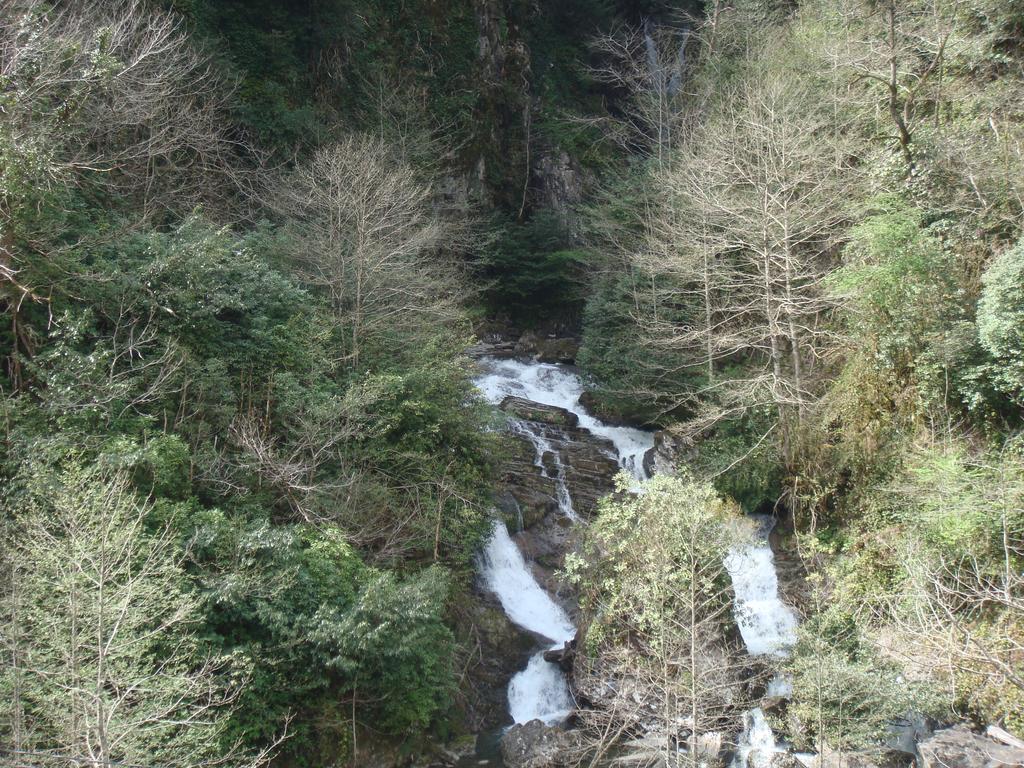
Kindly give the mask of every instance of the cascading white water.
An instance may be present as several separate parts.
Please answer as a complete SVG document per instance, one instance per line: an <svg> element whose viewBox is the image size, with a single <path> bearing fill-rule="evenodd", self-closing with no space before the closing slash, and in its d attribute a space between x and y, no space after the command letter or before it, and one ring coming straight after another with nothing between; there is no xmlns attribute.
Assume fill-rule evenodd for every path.
<svg viewBox="0 0 1024 768"><path fill-rule="evenodd" d="M796 640L797 621L794 612L780 600L773 554L767 538L775 521L769 516L759 516L757 537L750 545L732 550L724 562L732 580L735 595L734 616L747 649L751 655L785 656L789 648ZM744 729L731 768L767 768L771 763L771 755L779 750L762 710L758 707L747 712L744 717ZM786 679L777 677L769 683L769 695L788 695L790 687Z"/></svg>
<svg viewBox="0 0 1024 768"><path fill-rule="evenodd" d="M557 502L560 511L572 519L578 519L574 509L566 478L565 467L560 454L548 438L541 433L538 428L525 421L512 421L512 427L515 432L525 437L535 446L535 464L545 476L550 476L543 459L547 455L551 455L555 470L554 478L556 485Z"/></svg>
<svg viewBox="0 0 1024 768"><path fill-rule="evenodd" d="M509 535L504 522L494 521L492 536L482 555L481 572L487 587L496 594L506 613L514 623L553 642L552 648L560 648L575 635L575 629L567 615L540 586L531 573L519 549ZM543 649L531 658L526 668L515 675L510 683L508 693L510 713L515 723L524 723L537 718L548 724L563 721L572 711L573 703L564 675L558 666L545 661Z"/></svg>
<svg viewBox="0 0 1024 768"><path fill-rule="evenodd" d="M565 611L542 589L530 571L521 552L510 536L503 522L496 520L493 524L492 536L482 555L482 575L485 584L498 598L510 619L519 626L555 642L563 642L573 637L575 630Z"/></svg>
<svg viewBox="0 0 1024 768"><path fill-rule="evenodd" d="M773 733L765 718L763 710L759 707L744 713L744 733L732 763L732 768L770 768L773 754L778 751Z"/></svg>
<svg viewBox="0 0 1024 768"><path fill-rule="evenodd" d="M615 446L619 463L639 480L646 479L643 464L644 455L654 446L654 435L650 432L628 427L618 427L605 424L589 413L579 400L585 389L578 375L565 367L552 364L528 363L508 359L482 358L480 362L484 372L477 380L477 385L489 402L498 404L509 394L542 404L559 407L574 413L579 419L579 425L593 434L610 440Z"/></svg>
<svg viewBox="0 0 1024 768"><path fill-rule="evenodd" d="M589 414L579 401L584 387L576 374L562 366L485 358L480 361L483 372L476 384L489 402L497 404L510 395L541 404L559 407L576 414L581 427L612 442L616 452L614 458L638 480L646 479L642 458L654 444L653 434L632 428L607 426ZM538 584L503 522L495 521L491 539L481 557L481 573L486 586L497 595L506 613L514 623L551 641L550 649L562 648L575 634L575 629L565 613ZM531 657L526 667L511 679L508 692L510 714L517 724L539 719L548 724L562 722L575 708L565 677L559 666L546 661L542 650ZM551 455L560 511L575 520L575 513L560 453L550 439L539 428L527 421L511 419L511 428L533 444L536 454L535 463L545 475L549 475L544 456Z"/></svg>

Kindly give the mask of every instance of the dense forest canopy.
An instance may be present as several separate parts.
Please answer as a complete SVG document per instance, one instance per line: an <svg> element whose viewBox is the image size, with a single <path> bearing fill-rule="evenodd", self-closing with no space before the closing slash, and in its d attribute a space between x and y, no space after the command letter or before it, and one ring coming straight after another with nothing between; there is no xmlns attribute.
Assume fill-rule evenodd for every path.
<svg viewBox="0 0 1024 768"><path fill-rule="evenodd" d="M653 428L677 448L678 479L656 479L641 497L622 487L605 501L566 569L589 633L579 676L642 672L691 716L691 731L716 731L738 705L719 691L750 673L693 652L728 638L729 587L722 562L741 512L770 512L788 520L785 545L798 555L804 585L798 643L777 665L793 686L782 730L799 749L867 749L907 712L1024 732L1024 3L1017 0L287 0L0 0L0 765L359 765L377 750L399 762L470 731L477 649L473 560L489 533L495 486L511 448L473 384L472 343L496 331L577 337L590 406L605 419ZM613 709L580 717L587 734L628 731Z"/></svg>

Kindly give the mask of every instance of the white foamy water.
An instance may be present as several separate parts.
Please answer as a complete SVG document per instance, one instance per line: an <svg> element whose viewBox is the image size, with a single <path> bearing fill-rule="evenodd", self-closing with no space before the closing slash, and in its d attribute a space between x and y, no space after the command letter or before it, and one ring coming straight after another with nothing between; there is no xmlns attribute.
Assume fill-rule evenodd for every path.
<svg viewBox="0 0 1024 768"><path fill-rule="evenodd" d="M575 635L575 629L564 610L540 587L503 522L494 521L492 536L481 557L481 573L488 588L495 593L509 618L516 624L553 642L549 649L560 648ZM542 649L531 658L526 668L515 675L509 684L508 695L510 713L515 723L524 723L537 718L550 725L562 721L570 714L574 706L564 674L557 665L544 661Z"/></svg>
<svg viewBox="0 0 1024 768"><path fill-rule="evenodd" d="M516 396L539 404L560 407L576 415L582 428L611 442L615 450L614 458L639 481L646 478L643 462L644 455L654 444L653 433L631 428L607 426L588 412L579 401L584 389L578 375L562 366L485 358L480 361L483 372L475 382L489 402L498 404L508 396ZM565 612L537 583L521 553L502 522L495 521L491 540L479 559L481 574L487 587L496 594L509 618L518 625L551 641L547 649L559 649L575 635L575 629ZM526 667L511 679L508 690L509 711L516 724L538 719L548 724L560 723L571 714L575 706L564 674L557 665L544 661L542 650L531 657ZM560 452L543 427L524 420L511 419L510 427L531 442L535 450L535 464L543 474L555 480L559 510L574 520L579 519L575 513Z"/></svg>
<svg viewBox="0 0 1024 768"><path fill-rule="evenodd" d="M558 666L546 661L542 650L531 658L526 668L515 675L510 682L508 691L509 711L515 723L525 723L537 718L550 725L564 721L572 712L575 706L569 690L565 676Z"/></svg>
<svg viewBox="0 0 1024 768"><path fill-rule="evenodd" d="M744 715L744 732L739 746L731 764L731 768L771 768L772 760L772 755L782 750L777 747L772 730L766 719L763 711L759 707L748 711Z"/></svg>
<svg viewBox="0 0 1024 768"><path fill-rule="evenodd" d="M575 629L564 610L541 588L530 571L521 552L510 536L504 523L500 520L494 522L492 536L481 557L481 572L486 586L497 596L509 618L518 625L561 645L575 635Z"/></svg>
<svg viewBox="0 0 1024 768"><path fill-rule="evenodd" d="M775 521L767 515L759 519L759 530L754 542L744 547L733 549L726 558L725 565L731 577L735 595L734 616L748 652L752 655L785 656L796 640L797 619L795 613L779 599L777 574L774 565L774 557L767 538ZM770 768L773 753L781 751L760 707L744 713L744 727L731 768ZM767 695L785 696L791 694L791 683L777 675L769 682Z"/></svg>
<svg viewBox="0 0 1024 768"><path fill-rule="evenodd" d="M582 382L577 374L563 366L493 358L481 358L480 363L484 372L475 382L488 401L498 404L508 395L520 397L537 403L559 407L576 414L579 419L579 425L595 435L608 439L614 444L620 465L640 480L646 479L643 463L644 454L654 446L654 433L633 428L609 426L590 414L579 401L584 389Z"/></svg>
<svg viewBox="0 0 1024 768"><path fill-rule="evenodd" d="M731 577L735 595L734 616L748 651L752 655L785 655L787 648L795 642L797 622L794 612L780 600L778 593L778 582L773 555L767 539L773 521L766 516L761 521L760 531L756 541L751 545L731 551L724 562Z"/></svg>

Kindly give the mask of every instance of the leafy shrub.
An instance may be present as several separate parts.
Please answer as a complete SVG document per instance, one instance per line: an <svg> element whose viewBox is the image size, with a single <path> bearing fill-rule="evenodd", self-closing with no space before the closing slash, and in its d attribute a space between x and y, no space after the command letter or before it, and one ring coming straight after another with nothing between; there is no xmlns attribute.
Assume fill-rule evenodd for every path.
<svg viewBox="0 0 1024 768"><path fill-rule="evenodd" d="M1008 397L1018 407L1024 405L1024 241L998 255L982 276L983 290L978 304L977 325L981 345L993 360L987 369L997 389Z"/></svg>

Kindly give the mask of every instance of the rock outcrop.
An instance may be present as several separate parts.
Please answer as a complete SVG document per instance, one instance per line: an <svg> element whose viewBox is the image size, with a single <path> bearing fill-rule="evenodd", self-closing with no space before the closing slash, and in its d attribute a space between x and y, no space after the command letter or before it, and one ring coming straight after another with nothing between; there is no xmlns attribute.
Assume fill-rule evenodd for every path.
<svg viewBox="0 0 1024 768"><path fill-rule="evenodd" d="M496 728L507 722L508 706L506 692L509 681L524 665L535 645L535 638L511 622L496 599L491 594L481 590L476 600L468 602L466 612L460 617L458 631L462 636L473 637L479 644L479 653L474 655L469 677L470 683L466 690L468 726L475 731L484 731Z"/></svg>
<svg viewBox="0 0 1024 768"><path fill-rule="evenodd" d="M660 430L655 433L655 446L644 456L644 467L648 475L674 475L679 462L692 457L691 453L694 449L693 442L676 435L666 430Z"/></svg>
<svg viewBox="0 0 1024 768"><path fill-rule="evenodd" d="M1024 749L999 742L986 736L974 733L966 725L960 725L937 731L929 738L918 744L922 768L1024 768Z"/></svg>
<svg viewBox="0 0 1024 768"><path fill-rule="evenodd" d="M500 493L507 499L502 506L521 517L522 527L528 528L540 522L550 513L558 510L561 482L568 489L576 514L586 516L594 510L598 500L613 490L613 480L619 468L613 444L578 427L578 416L564 409L534 403L509 396L500 406L512 416L510 431L514 437L512 449L502 465Z"/></svg>
<svg viewBox="0 0 1024 768"><path fill-rule="evenodd" d="M513 726L501 738L501 754L506 768L561 768L569 764L568 758L578 744L578 734L566 731L558 727L545 725L541 720L534 720L527 723Z"/></svg>

